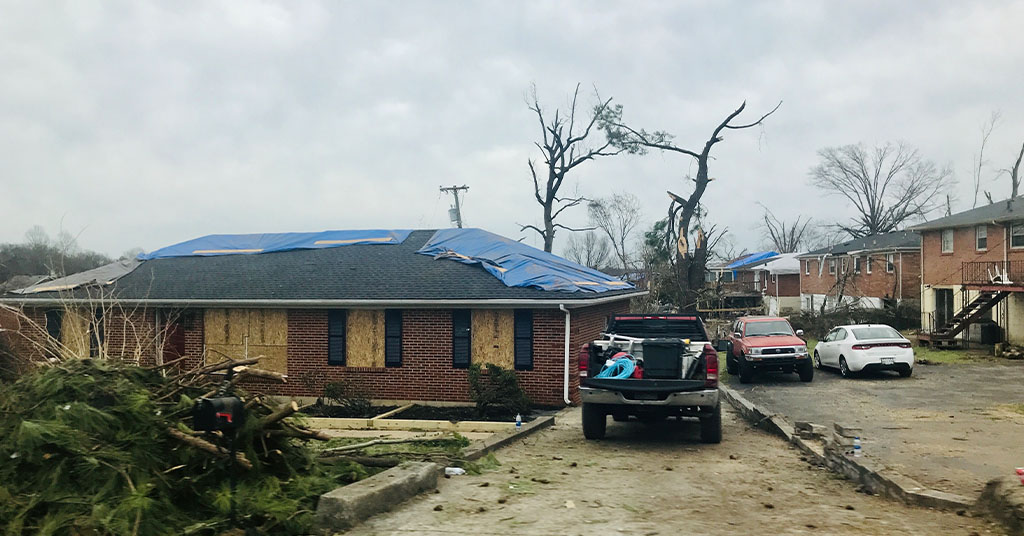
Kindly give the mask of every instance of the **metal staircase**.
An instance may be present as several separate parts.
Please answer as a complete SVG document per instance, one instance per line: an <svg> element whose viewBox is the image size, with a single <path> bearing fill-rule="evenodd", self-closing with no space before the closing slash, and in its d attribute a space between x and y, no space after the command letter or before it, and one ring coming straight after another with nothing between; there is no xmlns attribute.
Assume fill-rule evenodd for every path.
<svg viewBox="0 0 1024 536"><path fill-rule="evenodd" d="M964 331L969 325L977 320L984 314L1009 295L1011 291L995 290L986 290L980 292L978 296L967 304L943 325L928 333L921 333L920 342L931 342L937 344L951 344L957 335Z"/></svg>

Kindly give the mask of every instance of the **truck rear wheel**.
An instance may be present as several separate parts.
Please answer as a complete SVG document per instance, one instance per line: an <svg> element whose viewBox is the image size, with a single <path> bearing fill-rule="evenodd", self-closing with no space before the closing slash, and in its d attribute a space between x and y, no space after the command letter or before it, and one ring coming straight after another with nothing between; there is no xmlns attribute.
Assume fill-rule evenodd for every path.
<svg viewBox="0 0 1024 536"><path fill-rule="evenodd" d="M582 420L583 432L586 439L601 439L605 438L607 420L607 416L603 408L597 405L585 403L582 406Z"/></svg>
<svg viewBox="0 0 1024 536"><path fill-rule="evenodd" d="M722 439L721 405L717 405L711 414L700 419L700 440L704 443L720 443Z"/></svg>

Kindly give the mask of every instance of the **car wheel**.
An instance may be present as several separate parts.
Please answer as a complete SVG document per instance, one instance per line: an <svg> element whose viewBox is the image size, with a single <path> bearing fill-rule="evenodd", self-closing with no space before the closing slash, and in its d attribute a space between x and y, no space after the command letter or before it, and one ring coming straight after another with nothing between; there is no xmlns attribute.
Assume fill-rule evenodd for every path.
<svg viewBox="0 0 1024 536"><path fill-rule="evenodd" d="M814 368L811 363L807 363L802 365L798 368L799 379L803 382L810 382L813 380L814 372Z"/></svg>
<svg viewBox="0 0 1024 536"><path fill-rule="evenodd" d="M821 369L822 367L820 356L817 350L815 350L813 356L813 362L814 368L816 368Z"/></svg>
<svg viewBox="0 0 1024 536"><path fill-rule="evenodd" d="M737 362L740 382L745 384L752 382L754 373L753 366L744 359L742 355L737 358Z"/></svg>
<svg viewBox="0 0 1024 536"><path fill-rule="evenodd" d="M721 405L717 405L711 414L700 419L700 440L704 443L720 443L722 439Z"/></svg>
<svg viewBox="0 0 1024 536"><path fill-rule="evenodd" d="M839 364L840 366L840 374L845 378L852 377L853 373L851 372L845 359L845 357L840 356Z"/></svg>
<svg viewBox="0 0 1024 536"><path fill-rule="evenodd" d="M912 374L913 368L909 366L905 366L907 367L900 368L898 371L900 377L905 377L903 378L910 377Z"/></svg>
<svg viewBox="0 0 1024 536"><path fill-rule="evenodd" d="M582 409L582 418L583 432L586 439L602 439L605 437L607 421L605 412L603 408L595 404L584 403Z"/></svg>

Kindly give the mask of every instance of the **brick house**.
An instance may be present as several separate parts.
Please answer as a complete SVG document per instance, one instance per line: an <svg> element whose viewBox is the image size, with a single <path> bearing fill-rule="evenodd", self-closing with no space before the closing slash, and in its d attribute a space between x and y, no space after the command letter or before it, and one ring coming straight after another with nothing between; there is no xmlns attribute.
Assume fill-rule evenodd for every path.
<svg viewBox="0 0 1024 536"><path fill-rule="evenodd" d="M705 287L712 291L701 305L699 311L712 313L716 312L731 313L758 310L764 306L763 296L766 283L762 279L763 271L757 268L779 255L772 250L744 255L725 263L709 265L705 278Z"/></svg>
<svg viewBox="0 0 1024 536"><path fill-rule="evenodd" d="M469 401L467 369L471 363L494 363L515 371L533 402L549 406L579 401L577 350L583 342L594 339L605 326L607 315L629 311L630 298L647 293L615 279L483 230L406 231L399 239L321 240L314 246L277 250L235 246L206 248L185 243L169 247L192 252L163 256L152 254L117 277L87 277L88 285L56 280L17 293L0 295L0 303L23 312L20 323L10 310L0 316L0 324L23 335L8 337L8 344L31 356L53 351L54 339L76 355L113 355L148 366L181 358L186 367L230 357L263 356L259 367L288 375L287 384L255 382L251 387L286 396L319 396L328 382L347 381L377 400ZM506 253L516 248L530 278L524 283L509 281L519 268L455 250L436 255L422 253L437 236L448 231L469 232L482 247ZM266 243L270 235L219 235L220 239L259 236Z"/></svg>
<svg viewBox="0 0 1024 536"><path fill-rule="evenodd" d="M766 313L770 315L788 314L800 311L800 271L801 263L797 256L797 252L778 255L749 266L749 271L754 272L754 277L763 296Z"/></svg>
<svg viewBox="0 0 1024 536"><path fill-rule="evenodd" d="M840 301L849 305L868 308L882 308L885 303L898 303L909 300L920 301L921 235L910 231L897 231L852 240L798 255L801 267L799 277L801 309L805 311L835 308Z"/></svg>
<svg viewBox="0 0 1024 536"><path fill-rule="evenodd" d="M1024 344L1024 199L1017 197L937 219L912 227L922 235L922 274L921 341L943 343L966 337L991 343L1003 339L1015 344ZM982 333L982 325L997 326L994 333Z"/></svg>

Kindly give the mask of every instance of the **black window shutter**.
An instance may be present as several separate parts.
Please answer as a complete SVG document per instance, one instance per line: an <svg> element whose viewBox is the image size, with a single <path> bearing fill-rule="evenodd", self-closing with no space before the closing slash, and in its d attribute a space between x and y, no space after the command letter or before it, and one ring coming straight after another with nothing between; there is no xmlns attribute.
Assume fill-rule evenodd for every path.
<svg viewBox="0 0 1024 536"><path fill-rule="evenodd" d="M390 367L400 367L402 364L402 311L390 309L385 311L385 366Z"/></svg>
<svg viewBox="0 0 1024 536"><path fill-rule="evenodd" d="M343 366L346 364L346 330L347 310L330 310L328 313L328 365Z"/></svg>
<svg viewBox="0 0 1024 536"><path fill-rule="evenodd" d="M516 310L514 313L514 366L516 370L532 370L533 366L533 310Z"/></svg>
<svg viewBox="0 0 1024 536"><path fill-rule="evenodd" d="M453 351L453 368L468 368L471 361L471 310L452 310L452 317Z"/></svg>

